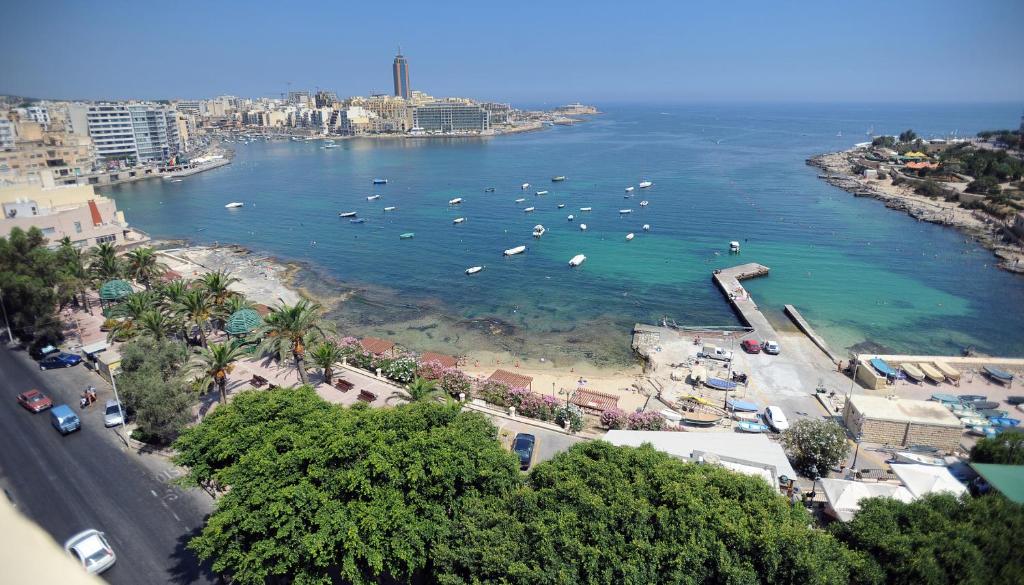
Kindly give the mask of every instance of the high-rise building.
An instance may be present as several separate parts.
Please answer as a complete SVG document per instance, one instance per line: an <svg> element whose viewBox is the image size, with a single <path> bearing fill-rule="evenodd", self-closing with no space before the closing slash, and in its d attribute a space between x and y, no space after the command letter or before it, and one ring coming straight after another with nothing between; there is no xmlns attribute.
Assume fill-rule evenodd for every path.
<svg viewBox="0 0 1024 585"><path fill-rule="evenodd" d="M441 133L486 132L490 127L489 112L477 104L468 104L449 101L438 101L415 107L413 113L414 131Z"/></svg>
<svg viewBox="0 0 1024 585"><path fill-rule="evenodd" d="M169 107L147 103L114 104L102 103L88 106L87 113L88 132L95 145L97 155L104 159L123 159L165 161L180 151L182 144L177 125L176 112Z"/></svg>
<svg viewBox="0 0 1024 585"><path fill-rule="evenodd" d="M407 99L409 99L411 90L409 80L409 75L408 62L401 53L401 49L399 46L399 50L394 60L393 65L394 91L394 95Z"/></svg>

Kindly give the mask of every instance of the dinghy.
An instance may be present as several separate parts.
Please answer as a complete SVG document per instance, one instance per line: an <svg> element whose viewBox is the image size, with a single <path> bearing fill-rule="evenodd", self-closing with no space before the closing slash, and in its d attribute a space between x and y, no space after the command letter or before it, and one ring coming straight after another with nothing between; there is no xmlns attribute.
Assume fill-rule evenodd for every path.
<svg viewBox="0 0 1024 585"><path fill-rule="evenodd" d="M516 247L505 250L503 254L506 256L511 256L520 254L526 251L526 245L521 245Z"/></svg>
<svg viewBox="0 0 1024 585"><path fill-rule="evenodd" d="M567 220L571 222L572 221L574 221L574 215L571 214L567 216Z"/></svg>
<svg viewBox="0 0 1024 585"><path fill-rule="evenodd" d="M570 267L577 267L581 265L586 260L586 256L582 254L579 254L570 259L569 264Z"/></svg>
<svg viewBox="0 0 1024 585"><path fill-rule="evenodd" d="M736 424L736 429L738 432L755 433L763 433L769 431L768 426L758 422L746 421L741 421Z"/></svg>
<svg viewBox="0 0 1024 585"><path fill-rule="evenodd" d="M587 229L587 224L583 223L584 224L580 224L580 230L582 231L586 231Z"/></svg>
<svg viewBox="0 0 1024 585"><path fill-rule="evenodd" d="M224 206L225 208L230 209L239 208L244 206L244 202L233 202L229 203Z"/></svg>
<svg viewBox="0 0 1024 585"><path fill-rule="evenodd" d="M381 195L377 194L369 196L366 197L367 201L373 201L377 200L381 198Z"/></svg>
<svg viewBox="0 0 1024 585"><path fill-rule="evenodd" d="M934 383L938 384L944 381L945 377L942 372L937 369L929 363L919 363L918 367L925 377Z"/></svg>
<svg viewBox="0 0 1024 585"><path fill-rule="evenodd" d="M412 232L407 232L409 233L404 233L400 235L400 239L411 239L416 235Z"/></svg>
<svg viewBox="0 0 1024 585"><path fill-rule="evenodd" d="M650 203L646 200L644 200L640 202L640 206L643 207L650 205L648 204Z"/></svg>
<svg viewBox="0 0 1024 585"><path fill-rule="evenodd" d="M395 206L389 206L384 208L384 211L387 212L393 211L397 209L397 207Z"/></svg>
<svg viewBox="0 0 1024 585"><path fill-rule="evenodd" d="M561 209L565 207L565 204L563 203L561 203L557 205L558 210L559 209Z"/></svg>
<svg viewBox="0 0 1024 585"><path fill-rule="evenodd" d="M709 387L720 390L734 390L738 385L734 382L714 377L710 377L705 380L704 384Z"/></svg>
<svg viewBox="0 0 1024 585"><path fill-rule="evenodd" d="M619 211L620 215L631 214L633 210L631 209L620 209Z"/></svg>
<svg viewBox="0 0 1024 585"><path fill-rule="evenodd" d="M525 201L525 198L519 198L515 200L515 203L521 203Z"/></svg>
<svg viewBox="0 0 1024 585"><path fill-rule="evenodd" d="M388 183L388 179L378 178L374 178L376 179L373 179L372 183L376 185L382 184L386 184Z"/></svg>
<svg viewBox="0 0 1024 585"><path fill-rule="evenodd" d="M996 367L985 365L983 368L985 374L990 378L1002 384L1007 384L1012 383L1014 376L1010 373Z"/></svg>
<svg viewBox="0 0 1024 585"><path fill-rule="evenodd" d="M528 183L524 183L521 185L521 189L525 190L529 188L530 186L530 184Z"/></svg>
<svg viewBox="0 0 1024 585"><path fill-rule="evenodd" d="M535 209L535 207L531 207L533 206L529 207L528 207L523 210L526 213L530 213L534 211Z"/></svg>
<svg viewBox="0 0 1024 585"><path fill-rule="evenodd" d="M350 223L355 224L361 224L366 222L366 218L356 218L354 219L350 219Z"/></svg>
<svg viewBox="0 0 1024 585"><path fill-rule="evenodd" d="M542 191L538 191L534 194L537 196L540 196L547 195L549 192L546 190L540 190Z"/></svg>
<svg viewBox="0 0 1024 585"><path fill-rule="evenodd" d="M649 224L644 224L642 227L643 231L650 231L650 229L651 229Z"/></svg>
<svg viewBox="0 0 1024 585"><path fill-rule="evenodd" d="M906 375L906 376L910 378L916 382L921 382L925 379L925 375L913 364L906 363L908 364L902 364L901 368Z"/></svg>
<svg viewBox="0 0 1024 585"><path fill-rule="evenodd" d="M339 212L339 217L344 218L356 217L357 213L356 211L352 211L348 212Z"/></svg>
<svg viewBox="0 0 1024 585"><path fill-rule="evenodd" d="M944 362L934 362L934 366L940 371L942 372L945 377L951 381L955 381L959 380L961 375L959 371Z"/></svg>
<svg viewBox="0 0 1024 585"><path fill-rule="evenodd" d="M464 274L470 275L475 274L481 271L484 268L481 266L475 266L466 269Z"/></svg>
<svg viewBox="0 0 1024 585"><path fill-rule="evenodd" d="M449 200L448 204L451 205L457 205L462 203L464 199L460 198L454 198L450 200Z"/></svg>
<svg viewBox="0 0 1024 585"><path fill-rule="evenodd" d="M726 401L728 408L734 411L745 412L756 412L760 410L759 405L755 403L738 399L730 399Z"/></svg>
<svg viewBox="0 0 1024 585"><path fill-rule="evenodd" d="M648 181L643 181L639 183L639 187L642 188L648 188L652 186L654 182Z"/></svg>
<svg viewBox="0 0 1024 585"><path fill-rule="evenodd" d="M453 220L453 224L460 224L464 222L465 221L465 217L458 217Z"/></svg>
<svg viewBox="0 0 1024 585"><path fill-rule="evenodd" d="M554 182L560 182L565 181L567 177L563 176L559 175L561 176L556 176L552 177L551 181Z"/></svg>
<svg viewBox="0 0 1024 585"><path fill-rule="evenodd" d="M633 240L635 236L634 233L628 233L625 238L627 242L628 241L632 241Z"/></svg>
<svg viewBox="0 0 1024 585"><path fill-rule="evenodd" d="M629 193L633 192L635 188L632 186L625 188L625 192Z"/></svg>
<svg viewBox="0 0 1024 585"><path fill-rule="evenodd" d="M588 212L592 211L592 207L581 207L580 210L582 212Z"/></svg>

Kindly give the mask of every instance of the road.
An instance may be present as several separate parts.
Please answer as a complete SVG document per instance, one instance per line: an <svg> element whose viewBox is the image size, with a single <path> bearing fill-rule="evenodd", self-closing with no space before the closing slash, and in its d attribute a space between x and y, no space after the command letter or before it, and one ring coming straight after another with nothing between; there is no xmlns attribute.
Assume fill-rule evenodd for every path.
<svg viewBox="0 0 1024 585"><path fill-rule="evenodd" d="M199 531L212 507L211 499L197 490L184 490L171 483L177 473L171 465L155 455L141 455L123 445L111 429L103 428L101 406L111 396L109 388L100 389L99 404L84 410L78 408L77 396L87 383L100 387L100 379L80 365L69 369L42 372L24 352L0 347L0 486L8 491L19 510L46 530L60 545L73 534L90 527L105 531L118 557L117 564L101 577L114 584L214 583L216 578L184 547L189 537ZM82 430L63 437L50 424L49 413L32 414L15 403L17 394L31 388L41 389L58 404L67 403L82 417Z"/></svg>

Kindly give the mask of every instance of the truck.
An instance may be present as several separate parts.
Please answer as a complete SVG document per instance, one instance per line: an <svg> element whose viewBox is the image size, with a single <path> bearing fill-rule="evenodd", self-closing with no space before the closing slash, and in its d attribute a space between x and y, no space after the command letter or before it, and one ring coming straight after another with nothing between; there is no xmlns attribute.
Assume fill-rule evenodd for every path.
<svg viewBox="0 0 1024 585"><path fill-rule="evenodd" d="M733 357L732 352L713 345L704 345L701 351L698 355L698 357L723 361L731 361Z"/></svg>

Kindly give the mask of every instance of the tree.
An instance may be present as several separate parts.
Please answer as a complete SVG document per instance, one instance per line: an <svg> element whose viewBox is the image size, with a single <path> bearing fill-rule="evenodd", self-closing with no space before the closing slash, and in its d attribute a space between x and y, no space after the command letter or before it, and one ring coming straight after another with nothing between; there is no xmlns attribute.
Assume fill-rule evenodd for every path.
<svg viewBox="0 0 1024 585"><path fill-rule="evenodd" d="M1020 584L1024 564L1024 552L1019 545L1019 538L1024 528L1024 507L998 495L959 499L947 494L927 496L908 504L889 498L874 498L861 501L859 510L850 522L832 524L831 532L853 550L865 553L873 559L871 572L883 572L885 583L899 585L937 585L949 583L978 584Z"/></svg>
<svg viewBox="0 0 1024 585"><path fill-rule="evenodd" d="M183 367L187 360L187 352L183 346L163 339L152 339L143 337L125 343L121 348L121 371L118 375L118 386L127 409L135 413L136 423L142 434L163 443L170 443L192 419L191 410L194 400L194 393L183 377Z"/></svg>
<svg viewBox="0 0 1024 585"><path fill-rule="evenodd" d="M344 355L340 346L332 341L325 341L317 345L309 355L310 360L313 365L322 369L324 382L331 385L333 382L333 370L336 365L341 362Z"/></svg>
<svg viewBox="0 0 1024 585"><path fill-rule="evenodd" d="M191 368L200 374L196 382L197 387L204 391L212 385L217 389L219 402L224 403L227 399L227 378L233 368L233 364L246 353L246 348L233 339L231 342L219 344L215 343L203 348L194 356Z"/></svg>
<svg viewBox="0 0 1024 585"><path fill-rule="evenodd" d="M92 259L89 265L89 270L98 281L104 282L113 279L118 279L123 277L125 272L124 262L117 256L116 249L110 242L105 242L98 245L92 252Z"/></svg>
<svg viewBox="0 0 1024 585"><path fill-rule="evenodd" d="M917 135L911 128L899 134L898 141L901 143L911 143L918 139Z"/></svg>
<svg viewBox="0 0 1024 585"><path fill-rule="evenodd" d="M1024 465L1024 433L1013 431L1006 431L992 438L981 438L971 450L970 456L971 462L1013 465Z"/></svg>
<svg viewBox="0 0 1024 585"><path fill-rule="evenodd" d="M143 313L139 319L137 325L137 332L141 335L147 335L155 339L166 339L169 335L176 330L177 326L170 318L160 311L151 309Z"/></svg>
<svg viewBox="0 0 1024 585"><path fill-rule="evenodd" d="M981 176L968 184L966 191L973 193L998 195L1001 191L998 179L992 176Z"/></svg>
<svg viewBox="0 0 1024 585"><path fill-rule="evenodd" d="M197 284L212 298L214 305L219 306L223 305L228 298L240 294L229 289L230 285L239 282L238 278L231 276L229 272L222 270L214 272L209 272L203 275Z"/></svg>
<svg viewBox="0 0 1024 585"><path fill-rule="evenodd" d="M7 238L0 238L0 286L12 334L24 342L30 343L34 348L57 343L63 339L63 327L57 313L58 296L57 287L62 279L55 253L46 247L46 239L38 228L33 227L26 231L14 227Z"/></svg>
<svg viewBox="0 0 1024 585"><path fill-rule="evenodd" d="M896 144L896 140L894 137L886 135L887 136L881 136L875 137L872 141L872 146L875 146L889 148L893 148Z"/></svg>
<svg viewBox="0 0 1024 585"><path fill-rule="evenodd" d="M683 462L648 446L638 448L616 447L601 441L581 443L532 470L527 488L505 492L502 497L474 496L455 515L453 531L434 552L434 581L441 583L689 583L846 583L866 560L849 552L829 534L810 528L811 518L802 507L793 507L766 481L713 466Z"/></svg>
<svg viewBox="0 0 1024 585"><path fill-rule="evenodd" d="M523 485L515 458L498 445L495 428L481 415L434 403L407 404L391 409L333 406L322 401L309 386L243 393L182 434L176 443L176 462L189 468L185 481L223 491L201 534L191 540L188 546L234 583L360 583L431 582L433 551L448 541L463 501L473 496L502 494Z"/></svg>
<svg viewBox="0 0 1024 585"><path fill-rule="evenodd" d="M165 283L157 288L160 295L165 309L170 310L176 309L180 304L188 290L188 283L181 279L176 279Z"/></svg>
<svg viewBox="0 0 1024 585"><path fill-rule="evenodd" d="M404 394L410 401L415 402L421 401L435 395L439 392L436 381L423 378L419 376L415 376L413 380L406 385Z"/></svg>
<svg viewBox="0 0 1024 585"><path fill-rule="evenodd" d="M789 429L783 432L781 441L796 469L803 475L813 478L827 474L828 470L839 465L849 455L850 447L846 439L846 433L842 426L830 421L807 419L800 419L792 424Z"/></svg>
<svg viewBox="0 0 1024 585"><path fill-rule="evenodd" d="M86 255L81 249L74 246L69 237L61 239L61 243L58 253L63 279L62 284L70 295L80 295L80 302L82 307L91 314L91 308L89 304L87 291L93 280L87 267Z"/></svg>
<svg viewBox="0 0 1024 585"><path fill-rule="evenodd" d="M186 324L192 325L198 329L202 348L207 346L207 338L205 329L213 313L214 308L209 295L205 290L194 288L186 291L178 304L177 313L185 320Z"/></svg>
<svg viewBox="0 0 1024 585"><path fill-rule="evenodd" d="M151 287L151 283L152 279L164 273L168 270L167 266L159 262L158 258L154 249L149 247L142 247L128 252L125 257L127 261L127 274L131 276L136 281L144 285L148 291Z"/></svg>
<svg viewBox="0 0 1024 585"><path fill-rule="evenodd" d="M158 308L158 297L153 291L143 291L130 294L111 308L110 313L111 318L119 319L116 324L108 333L108 340L116 339L120 340L127 339L135 335L142 319L145 314L154 311Z"/></svg>
<svg viewBox="0 0 1024 585"><path fill-rule="evenodd" d="M305 369L305 347L324 338L324 329L321 323L321 305L303 299L294 305L281 304L271 309L258 333L262 338L259 347L260 352L276 355L282 363L291 355L300 378L303 384L309 384L308 375Z"/></svg>

